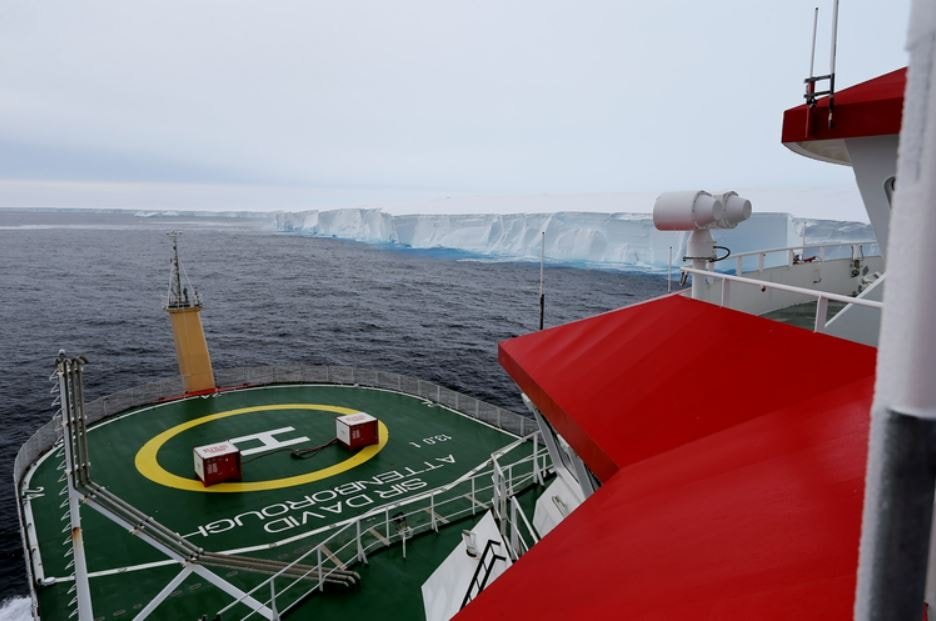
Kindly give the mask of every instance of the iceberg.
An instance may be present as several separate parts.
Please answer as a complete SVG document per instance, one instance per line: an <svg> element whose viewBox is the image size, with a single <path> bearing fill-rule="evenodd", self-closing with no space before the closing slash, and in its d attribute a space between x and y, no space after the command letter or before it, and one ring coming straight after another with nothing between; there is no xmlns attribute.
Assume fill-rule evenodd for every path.
<svg viewBox="0 0 936 621"><path fill-rule="evenodd" d="M450 249L484 257L525 261L538 261L545 233L545 258L550 263L648 271L667 269L670 252L676 265L685 253L687 233L655 230L650 214L576 212L496 214L435 214L391 215L379 209L347 208L321 211L281 212L274 214L275 229L281 232L340 239L416 249ZM734 229L713 231L717 243L736 253L792 246L867 241L874 238L870 224L797 218L787 213L757 213Z"/></svg>

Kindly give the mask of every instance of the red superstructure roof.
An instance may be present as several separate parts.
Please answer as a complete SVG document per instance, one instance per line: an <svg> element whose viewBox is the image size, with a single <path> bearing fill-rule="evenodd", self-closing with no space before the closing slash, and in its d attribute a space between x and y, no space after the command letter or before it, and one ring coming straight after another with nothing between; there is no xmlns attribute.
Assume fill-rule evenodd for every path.
<svg viewBox="0 0 936 621"><path fill-rule="evenodd" d="M620 468L754 418L787 401L797 403L854 380L857 374L869 379L873 374L876 349L674 295L501 342L499 359L504 368L602 481L608 480Z"/></svg>
<svg viewBox="0 0 936 621"><path fill-rule="evenodd" d="M875 349L677 296L670 296L501 343L500 360L509 373L604 483L601 488L466 608L457 618L468 620L518 615L546 619L591 618L669 619L673 618L850 619L855 583Z"/></svg>
<svg viewBox="0 0 936 621"><path fill-rule="evenodd" d="M806 104L785 111L783 119L782 142L786 144L859 137L898 134L901 124L906 75L906 68L902 68L837 92L834 98L833 128L828 126L829 97L825 97L817 101L810 113ZM807 125L807 113L810 119Z"/></svg>

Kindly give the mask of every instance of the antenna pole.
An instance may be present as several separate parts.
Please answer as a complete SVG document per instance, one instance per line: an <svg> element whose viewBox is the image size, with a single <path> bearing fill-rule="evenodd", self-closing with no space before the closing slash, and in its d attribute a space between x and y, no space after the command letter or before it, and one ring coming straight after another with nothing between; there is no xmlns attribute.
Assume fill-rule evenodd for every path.
<svg viewBox="0 0 936 621"><path fill-rule="evenodd" d="M814 77L814 67L816 44L817 30L819 11L819 7L815 7L812 34L812 38L810 59L809 74L808 74L810 78Z"/></svg>
<svg viewBox="0 0 936 621"><path fill-rule="evenodd" d="M835 89L835 74L836 56L838 16L839 0L834 0L833 7L833 22L831 48L829 83L828 127L831 129L833 126L833 120Z"/></svg>
<svg viewBox="0 0 936 621"><path fill-rule="evenodd" d="M545 231L542 232L541 252L540 273L539 296L540 311L539 324L539 328L540 330L544 329L544 316L545 304L544 281L544 269L545 247Z"/></svg>
<svg viewBox="0 0 936 621"><path fill-rule="evenodd" d="M171 289L169 302L169 306L182 306L184 301L183 298L183 290L181 282L181 272L178 254L177 240L180 233L176 232L172 232L168 234L172 241L171 276Z"/></svg>
<svg viewBox="0 0 936 621"><path fill-rule="evenodd" d="M839 0L834 0L833 7L833 14L832 18L833 24L832 33L830 67L830 73L834 80L836 60L837 29L838 19Z"/></svg>

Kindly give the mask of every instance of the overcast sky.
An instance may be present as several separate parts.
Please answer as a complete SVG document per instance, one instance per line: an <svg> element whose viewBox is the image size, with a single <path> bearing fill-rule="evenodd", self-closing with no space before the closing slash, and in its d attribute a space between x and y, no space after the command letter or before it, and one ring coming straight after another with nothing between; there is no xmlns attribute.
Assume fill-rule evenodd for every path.
<svg viewBox="0 0 936 621"><path fill-rule="evenodd" d="M173 187L180 197L190 187L284 186L282 196L315 198L324 204L404 195L648 192L682 188L845 186L853 183L850 170L797 157L779 144L781 111L800 103L808 64L813 0L713 0L705 2L597 0L372 0L255 0L112 0L2 0L0 10L0 207L27 203L28 189L48 203L72 204L77 183L89 205L125 188ZM901 66L910 0L841 0L837 83L843 87ZM823 0L816 72L827 71L831 2Z"/></svg>

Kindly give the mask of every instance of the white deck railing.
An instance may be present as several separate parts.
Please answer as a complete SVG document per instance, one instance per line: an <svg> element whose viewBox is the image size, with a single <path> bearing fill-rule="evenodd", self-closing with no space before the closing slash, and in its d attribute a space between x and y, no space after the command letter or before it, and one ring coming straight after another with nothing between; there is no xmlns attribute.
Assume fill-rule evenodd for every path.
<svg viewBox="0 0 936 621"><path fill-rule="evenodd" d="M736 253L730 255L735 261L735 275L741 275L744 271L745 258L757 256L756 271L761 272L765 269L767 256L777 254L785 254L785 264L780 265L791 266L797 264L797 256L802 261L806 259L804 255L806 250L817 250L816 258L820 261L826 260L827 251L831 249L851 247L851 260L853 260L866 256L878 256L879 252L865 254L866 247L877 246L876 240L862 240L864 241L848 242L822 243L812 244L806 243L794 246L783 247Z"/></svg>
<svg viewBox="0 0 936 621"><path fill-rule="evenodd" d="M400 542L405 558L407 541L417 535L474 514L480 510L485 511L502 498L511 498L531 484L543 482L550 470L548 453L536 431L495 452L481 464L453 482L395 503L379 507L358 516L318 530L314 534L326 536L295 558L284 568L247 591L244 598L235 599L218 611L219 617L239 604L246 605L245 596L261 597L269 592L267 606L284 614L313 592L322 590L328 578L336 571L367 560L367 552ZM314 563L304 575L292 579L285 573L301 563ZM524 447L530 447L531 453L508 463L501 463L506 456ZM252 610L240 619L245 620L259 613Z"/></svg>
<svg viewBox="0 0 936 621"><path fill-rule="evenodd" d="M730 306L731 285L735 283L797 294L816 299L816 309L814 331L823 333L828 322L827 315L829 301L834 301L881 310L883 306L882 302L857 298L849 296L762 280L716 272L685 267L682 272L690 274L694 277L701 277L717 279L722 281L720 305L724 307Z"/></svg>

